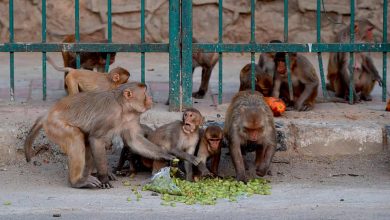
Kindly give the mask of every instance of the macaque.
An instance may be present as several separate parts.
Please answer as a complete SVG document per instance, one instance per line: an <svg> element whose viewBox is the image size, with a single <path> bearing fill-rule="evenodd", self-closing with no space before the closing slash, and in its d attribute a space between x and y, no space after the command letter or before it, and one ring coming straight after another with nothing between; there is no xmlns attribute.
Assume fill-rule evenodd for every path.
<svg viewBox="0 0 390 220"><path fill-rule="evenodd" d="M26 159L28 163L33 155L32 143L42 127L47 136L51 141L60 146L61 150L68 155L69 179L71 186L75 188L112 188L110 181L114 176L108 169L106 150L110 146L112 138L117 135L121 136L126 144L135 152L148 158L172 160L173 156L161 150L161 148L152 143L145 138L140 123L140 115L152 107L152 99L147 93L147 88L145 84L134 82L124 84L113 90L107 91L81 93L74 95L65 97L53 105L47 114L38 118L28 134L24 146ZM91 175L93 169L97 169L97 178Z"/></svg>
<svg viewBox="0 0 390 220"><path fill-rule="evenodd" d="M255 167L257 175L262 176L266 175L269 168L276 149L276 132L273 118L273 114L268 106L264 101L263 96L260 92L241 91L234 96L228 108L225 116L224 131L224 135L228 143L230 154L235 168L237 181L247 182L248 180L245 169L245 164L243 156L248 152L256 151Z"/></svg>
<svg viewBox="0 0 390 220"><path fill-rule="evenodd" d="M202 132L200 141L198 145L197 152L194 154L200 159L200 163L203 163L205 167L209 158L211 159L211 166L210 170L212 174L217 176L218 175L218 171L221 153L221 149L223 136L223 130L218 126L214 125L210 125L203 131ZM206 175L200 171L201 172L201 176L202 176Z"/></svg>
<svg viewBox="0 0 390 220"><path fill-rule="evenodd" d="M204 98L204 97L208 90L209 82L211 75L212 71L218 60L218 54L216 53L204 53L196 52L198 53L193 53L192 58L192 67L193 71L191 72L194 72L195 68L200 66L202 69L201 83L198 91L193 93L192 96L195 98L200 99ZM198 42L194 37L192 42L196 43Z"/></svg>
<svg viewBox="0 0 390 220"><path fill-rule="evenodd" d="M274 74L270 75L269 74L264 72L258 65L255 65L255 90L260 92L265 96L272 96L273 80L273 75ZM251 64L249 63L242 68L240 72L240 86L239 91L250 90L251 90L251 82L252 78L251 73Z"/></svg>
<svg viewBox="0 0 390 220"><path fill-rule="evenodd" d="M98 72L104 72L106 63L107 54L111 55L110 56L109 65L113 64L115 61L116 52L80 52L80 67L84 69L90 70L94 70L96 68ZM76 53L67 51L62 51L62 55L64 63L64 67L68 67L76 69ZM80 42L85 43L107 43L107 40L97 40L87 35L80 35ZM75 35L67 35L62 42L65 43L76 43ZM66 72L65 75L66 77Z"/></svg>
<svg viewBox="0 0 390 220"><path fill-rule="evenodd" d="M291 100L289 92L288 83L286 63L285 56L285 52L277 52L274 59L276 69L275 71L273 92L272 96L277 98L281 98L289 104L293 104L294 108L299 111L308 111L313 109L315 101L318 91L319 79L314 68L314 67L308 59L302 55L295 53L291 53L289 56L290 62L291 78L293 90L293 100Z"/></svg>
<svg viewBox="0 0 390 220"><path fill-rule="evenodd" d="M126 161L130 162L129 163L129 167L128 171L129 172L125 171L125 175L128 176L131 174L136 174L138 170L142 167L151 168L152 166L152 161L148 160L147 158L143 158L140 156L131 152L130 147L125 145L122 149L121 152L119 160L114 173L121 172L123 168ZM141 125L142 130L145 138L148 138L149 136L153 131L153 129L146 125L142 124Z"/></svg>
<svg viewBox="0 0 390 220"><path fill-rule="evenodd" d="M65 80L66 89L69 95L73 95L77 93L82 92L100 91L113 89L118 87L118 86L127 82L131 74L126 69L119 67L112 69L108 74L104 73L96 72L89 70L74 69L69 67L62 68L57 66L53 60L49 57L47 57L47 61L58 71L64 72L68 73Z"/></svg>
<svg viewBox="0 0 390 220"><path fill-rule="evenodd" d="M203 163L198 163L200 162L198 158L194 156L196 146L199 140L199 126L203 124L203 118L201 114L198 110L193 108L189 108L183 112L182 120L178 120L168 124L162 126L158 128L149 136L149 140L155 144L159 146L166 152L176 156L177 157L185 160L184 163L186 174L186 179L190 181L193 176L192 168L192 164L199 167L205 175L208 175L207 169ZM158 171L161 167L166 166L165 162L156 160L153 163L153 172Z"/></svg>
<svg viewBox="0 0 390 220"><path fill-rule="evenodd" d="M352 74L349 67L350 53L346 52L339 52L337 53L330 53L328 67L327 78L329 82L326 86L328 90L335 92L335 96L338 97L348 99L349 93L350 75L353 74L354 81L353 96L353 102L355 103L361 100L368 101L372 101L371 93L377 81L380 86L382 86L382 80L371 58L364 52L354 53L354 59L353 70ZM354 28L355 32L355 42L361 43L364 42L369 42L373 40L373 33L374 25L366 19L360 21L356 21ZM348 26L341 30L336 36L335 41L341 43L349 42L350 27ZM357 96L359 92L361 96Z"/></svg>
<svg viewBox="0 0 390 220"><path fill-rule="evenodd" d="M258 65L263 72L273 77L275 69L275 67L274 58L276 53L274 52L269 52L267 53L261 53L259 58ZM272 40L268 43L283 43L279 40Z"/></svg>

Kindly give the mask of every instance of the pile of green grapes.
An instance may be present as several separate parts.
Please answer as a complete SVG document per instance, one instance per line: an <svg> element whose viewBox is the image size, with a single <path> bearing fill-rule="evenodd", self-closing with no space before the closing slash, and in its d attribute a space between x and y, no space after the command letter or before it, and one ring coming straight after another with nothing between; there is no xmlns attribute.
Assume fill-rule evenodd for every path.
<svg viewBox="0 0 390 220"><path fill-rule="evenodd" d="M177 186L176 190L172 190L172 187L164 184L158 184L154 183L146 184L143 188L143 190L148 190L157 192L162 194L161 197L163 201L161 204L166 205L176 206L175 201L189 205L197 204L206 205L215 205L218 199L227 199L232 202L236 201L240 197L248 197L255 194L266 195L270 195L271 186L267 180L260 178L250 180L247 184L237 181L233 178L210 178L202 179L196 182L191 182L176 178L172 178L173 183Z"/></svg>

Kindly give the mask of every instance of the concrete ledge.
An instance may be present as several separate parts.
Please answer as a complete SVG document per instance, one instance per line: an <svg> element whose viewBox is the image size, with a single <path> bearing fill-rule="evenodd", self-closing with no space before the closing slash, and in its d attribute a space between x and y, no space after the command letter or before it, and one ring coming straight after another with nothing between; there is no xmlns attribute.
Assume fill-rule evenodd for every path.
<svg viewBox="0 0 390 220"><path fill-rule="evenodd" d="M288 151L294 151L304 155L317 156L343 155L354 154L367 154L378 153L385 150L385 145L387 134L383 123L375 122L368 122L341 120L327 122L311 119L302 119L276 118L275 120L279 128L277 129L281 134L279 139L286 147ZM36 118L47 111L49 103L40 105L39 103L33 106L24 104L6 105L0 106L0 111L2 122L0 126L0 164L11 163L15 162L24 158L23 154L17 153L18 150L22 152L24 140L28 132ZM144 114L141 121L146 124L154 128L174 120L180 119L182 113L174 112L168 112L165 106L160 105ZM220 122L224 122L224 112L216 110L205 112L206 119ZM53 146L42 133L35 141L34 146Z"/></svg>

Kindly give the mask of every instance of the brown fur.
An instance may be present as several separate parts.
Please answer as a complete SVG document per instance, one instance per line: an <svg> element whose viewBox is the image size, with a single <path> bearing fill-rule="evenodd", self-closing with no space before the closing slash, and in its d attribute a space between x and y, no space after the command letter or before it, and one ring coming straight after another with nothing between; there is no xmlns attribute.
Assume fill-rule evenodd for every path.
<svg viewBox="0 0 390 220"><path fill-rule="evenodd" d="M386 111L390 111L390 100L387 102Z"/></svg>
<svg viewBox="0 0 390 220"><path fill-rule="evenodd" d="M278 52L275 56L275 65L276 69L274 78L273 97L281 98L288 103L292 103L295 109L299 111L305 111L312 110L314 106L315 100L317 96L318 90L319 80L314 68L314 67L307 58L300 54L292 53L289 55L290 61L291 78L293 89L293 100L290 96L288 87L287 72L284 52Z"/></svg>
<svg viewBox="0 0 390 220"><path fill-rule="evenodd" d="M98 72L104 72L106 61L107 54L111 55L110 56L110 65L114 63L115 61L116 52L80 52L80 66L85 69L92 70L96 68ZM76 68L76 53L67 51L62 51L62 54L65 67ZM87 43L85 42L92 43L107 43L107 40L98 39L98 41L95 37L91 37L88 35L80 35L80 42ZM67 35L62 42L65 43L76 43L75 35Z"/></svg>
<svg viewBox="0 0 390 220"><path fill-rule="evenodd" d="M192 180L192 166L190 163L194 164L196 167L199 163L199 159L194 156L195 149L197 144L199 140L199 127L203 122L203 118L200 112L197 109L191 108L184 111L182 120L178 120L168 124L162 126L158 128L150 135L149 140L155 144L159 146L166 152L168 152L176 156L181 159L185 159L186 179L188 180ZM154 161L153 166L153 171L155 172L159 170L162 166L166 166L164 161Z"/></svg>
<svg viewBox="0 0 390 220"><path fill-rule="evenodd" d="M118 86L127 82L131 74L126 69L119 67L114 68L108 73L102 73L89 70L74 69L67 67L64 68L58 67L50 57L47 58L48 62L58 71L66 72L68 73L65 78L66 89L69 95L73 95L80 92L103 91L113 89L118 87Z"/></svg>
<svg viewBox="0 0 390 220"><path fill-rule="evenodd" d="M205 130L201 132L201 139L198 146L198 151L196 155L200 160L200 163L202 163L205 165L202 167L206 167L206 165L207 159L211 157L211 166L210 170L213 175L218 175L218 169L220 160L221 152L221 148L223 136L223 131L219 126L211 125L212 126L208 126ZM204 176L206 171L206 170L200 170L200 175Z"/></svg>
<svg viewBox="0 0 390 220"><path fill-rule="evenodd" d="M271 52L267 53L261 53L259 57L258 64L262 71L263 72L273 77L275 69L275 67L274 58L276 53L274 52ZM272 40L268 43L283 43L279 40Z"/></svg>
<svg viewBox="0 0 390 220"><path fill-rule="evenodd" d="M202 72L201 83L198 91L193 93L192 96L199 99L204 98L204 97L208 90L209 85L209 81L211 76L212 71L218 60L218 54L216 53L203 53L197 52L199 53L193 53L192 58L192 63L193 61L192 68L194 73L195 68L198 67L202 67ZM198 42L194 37L192 42L196 43Z"/></svg>
<svg viewBox="0 0 390 220"><path fill-rule="evenodd" d="M152 166L152 164L148 165L149 164L147 159L135 154L130 151L130 147L125 144L122 149L118 163L116 167L115 168L115 172L120 171L122 171L124 165L127 160L129 163L129 168L128 172L125 172L126 176L130 175L131 174L136 174L138 170L137 171L137 166L143 165L149 168L153 167ZM148 138L149 136L153 131L153 129L146 125L142 124L141 125L142 130L145 138Z"/></svg>
<svg viewBox="0 0 390 220"><path fill-rule="evenodd" d="M109 180L113 175L108 171L106 153L106 149L109 145L113 136L120 135L131 149L137 153L146 157L157 159L173 159L173 156L163 152L159 147L153 144L143 137L143 133L139 122L141 114L151 108L152 104L152 100L147 94L146 85L134 82L121 85L116 89L109 91L82 93L66 97L54 104L46 115L38 119L30 131L25 143L26 160L30 161L33 153L32 146L34 139L40 128L44 128L45 132L50 140L59 145L63 152L68 155L69 177L70 183L72 187L81 188L94 188L98 187L103 188L108 188L112 187ZM97 178L91 176L91 172L95 167L97 170Z"/></svg>
<svg viewBox="0 0 390 220"><path fill-rule="evenodd" d="M358 102L361 100L359 99L368 101L372 99L370 95L377 81L381 87L382 83L382 80L371 58L365 53L354 53L354 70L352 74L354 74L354 85L353 92L354 102ZM328 65L327 79L328 79L327 89L334 92L337 97L348 99L349 91L349 84L351 72L349 68L350 53L341 52L337 53L330 53ZM367 20L363 20L355 22L355 36L356 42L368 42L372 41L372 31L375 26ZM349 36L350 30L349 26L341 30L335 37L335 41L341 43L349 42ZM360 97L357 95L360 91Z"/></svg>
<svg viewBox="0 0 390 220"><path fill-rule="evenodd" d="M255 90L260 92L265 96L271 96L272 92L273 84L273 77L267 73L264 72L260 67L256 65L255 68ZM250 90L251 90L251 64L249 64L251 63L247 64L241 69L240 74L240 84L239 91Z"/></svg>
<svg viewBox="0 0 390 220"><path fill-rule="evenodd" d="M237 180L247 182L247 177L245 171L244 160L243 156L247 152L251 150L248 146L249 143L256 146L256 159L255 163L256 169L256 174L263 177L267 172L271 163L272 158L275 152L276 146L276 133L273 118L273 114L267 104L264 102L263 97L260 92L241 91L234 96L231 103L228 108L225 116L224 131L224 136L228 142L230 153L236 172L236 176Z"/></svg>

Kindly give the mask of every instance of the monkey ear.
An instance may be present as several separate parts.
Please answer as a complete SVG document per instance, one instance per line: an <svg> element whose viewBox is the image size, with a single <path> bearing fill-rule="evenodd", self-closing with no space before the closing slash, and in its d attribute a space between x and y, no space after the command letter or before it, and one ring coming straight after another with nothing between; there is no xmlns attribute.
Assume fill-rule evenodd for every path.
<svg viewBox="0 0 390 220"><path fill-rule="evenodd" d="M125 99L129 99L133 98L134 95L132 91L130 90L132 89L126 89L123 91L123 95Z"/></svg>
<svg viewBox="0 0 390 220"><path fill-rule="evenodd" d="M120 75L118 73L114 73L112 77L112 81L114 82L118 82L120 79Z"/></svg>

